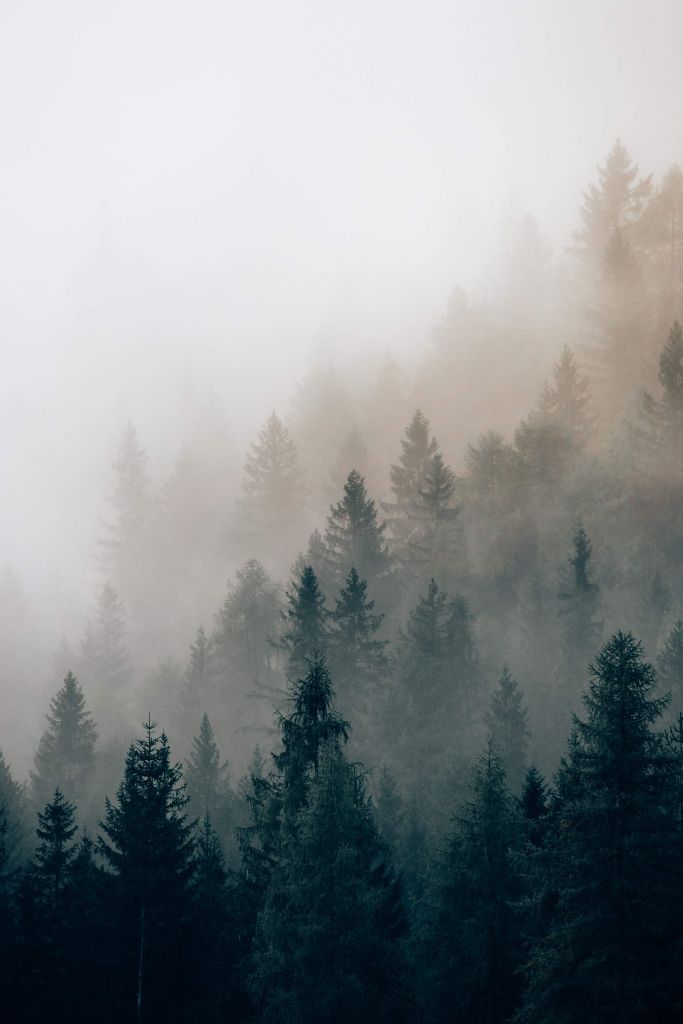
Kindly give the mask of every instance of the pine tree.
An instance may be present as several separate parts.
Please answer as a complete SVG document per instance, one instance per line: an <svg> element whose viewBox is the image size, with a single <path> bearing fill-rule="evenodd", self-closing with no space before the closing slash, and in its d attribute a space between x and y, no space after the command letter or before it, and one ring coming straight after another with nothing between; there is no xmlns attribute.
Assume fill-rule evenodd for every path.
<svg viewBox="0 0 683 1024"><path fill-rule="evenodd" d="M678 321L673 324L659 358L659 379L662 389L661 400L655 400L647 392L643 398L643 410L650 433L651 441L649 456L657 460L663 469L678 472L681 464L681 448L683 444L683 329Z"/></svg>
<svg viewBox="0 0 683 1024"><path fill-rule="evenodd" d="M393 774L385 763L381 768L374 802L375 816L380 835L395 857L400 856L403 837L405 816L403 805L403 801Z"/></svg>
<svg viewBox="0 0 683 1024"><path fill-rule="evenodd" d="M639 228L639 235L646 249L648 278L657 296L658 324L665 329L676 318L683 314L681 287L681 270L683 266L683 172L675 163L664 177L660 185L651 196L642 216Z"/></svg>
<svg viewBox="0 0 683 1024"><path fill-rule="evenodd" d="M87 681L91 690L96 719L111 733L121 728L126 718L132 680L132 671L130 655L125 645L125 632L126 616L124 607L116 592L109 583L105 583L98 594L96 621L94 627L89 624L82 643L79 661L79 676Z"/></svg>
<svg viewBox="0 0 683 1024"><path fill-rule="evenodd" d="M107 798L99 849L109 869L108 888L109 909L112 919L112 947L110 954L114 965L118 999L131 1015L136 1011L138 1020L160 1021L179 1014L189 988L184 953L191 908L191 884L194 867L194 839L185 812L187 802L180 765L172 763L167 737L156 733L156 723L147 720L144 737L132 743L127 754L124 775L114 804Z"/></svg>
<svg viewBox="0 0 683 1024"><path fill-rule="evenodd" d="M130 422L126 428L113 464L116 480L114 490L109 500L114 516L114 521L106 525L105 536L100 540L101 564L104 574L118 585L129 583L129 574L136 569L135 562L140 536L151 512L150 484L147 469L147 456L139 443L135 429Z"/></svg>
<svg viewBox="0 0 683 1024"><path fill-rule="evenodd" d="M436 439L430 436L430 423L420 410L416 410L405 432L405 436L401 441L401 452L399 456L399 462L391 467L391 484L396 503L402 509L411 509L424 485L424 477L431 459L439 451Z"/></svg>
<svg viewBox="0 0 683 1024"><path fill-rule="evenodd" d="M288 431L274 411L258 435L258 441L252 445L244 466L243 495L241 506L243 523L246 532L272 553L277 554L276 540L279 547L284 537L290 541L298 537L303 517L304 480L299 464L297 448Z"/></svg>
<svg viewBox="0 0 683 1024"><path fill-rule="evenodd" d="M85 698L81 687L73 673L69 671L64 679L64 684L52 700L47 717L48 727L42 736L34 761L34 769L31 774L32 797L35 804L43 806L56 786L82 805L92 778L94 764L97 733L91 714L86 708Z"/></svg>
<svg viewBox="0 0 683 1024"><path fill-rule="evenodd" d="M502 435L494 431L489 431L480 437L476 445L469 445L467 455L467 466L468 470L467 491L476 503L502 508L508 498L516 468L517 456L513 448L505 440Z"/></svg>
<svg viewBox="0 0 683 1024"><path fill-rule="evenodd" d="M429 461L424 473L423 482L414 505L415 527L407 542L408 548L406 552L412 572L422 579L428 579L438 571L443 575L454 575L457 570L462 568L462 533L459 521L460 507L456 501L457 480L454 474L445 463L440 453L436 452Z"/></svg>
<svg viewBox="0 0 683 1024"><path fill-rule="evenodd" d="M301 805L283 835L279 862L273 873L257 927L250 983L260 1020L312 1024L323 1020L338 1024L352 1019L364 1022L409 1020L411 1009L400 942L405 929L398 888L384 846L379 840L357 771L347 763L336 740L329 737L320 744L317 764L311 775L306 802Z"/></svg>
<svg viewBox="0 0 683 1024"><path fill-rule="evenodd" d="M320 590L316 574L311 566L305 566L286 592L287 605L285 611L281 613L282 621L282 629L279 645L285 656L288 676L292 680L302 673L308 661L316 651L324 651L327 647L329 613L325 605L325 596Z"/></svg>
<svg viewBox="0 0 683 1024"><path fill-rule="evenodd" d="M9 877L17 871L25 858L28 845L28 829L26 799L24 787L14 779L10 766L0 749L0 811L3 815L3 826L4 874Z"/></svg>
<svg viewBox="0 0 683 1024"><path fill-rule="evenodd" d="M520 930L514 907L522 889L515 861L515 851L520 848L522 830L519 812L507 788L504 767L490 747L479 758L473 771L470 799L454 819L443 856L436 872L430 903L431 911L424 951L425 1007L427 1019L434 1021L470 1020L491 1023L509 1020L517 999L520 946Z"/></svg>
<svg viewBox="0 0 683 1024"><path fill-rule="evenodd" d="M458 740L466 742L470 722L471 702L477 674L471 615L463 598L452 599L431 580L427 591L409 615L405 629L400 635L393 685L388 695L389 705L385 725L395 747L396 765L401 774L400 780L407 795L415 795L425 821L434 824L434 817L441 805L441 794L449 753Z"/></svg>
<svg viewBox="0 0 683 1024"><path fill-rule="evenodd" d="M605 247L615 230L627 230L638 222L651 188L651 176L638 179L638 167L633 164L630 153L618 139L607 156L604 165L598 167L598 185L592 184L584 194L581 210L582 229L575 233L576 250L586 261L594 263L600 259Z"/></svg>
<svg viewBox="0 0 683 1024"><path fill-rule="evenodd" d="M587 408L590 399L588 378L581 375L571 349L565 344L562 349L558 361L554 363L552 384L547 385L539 398L538 409L544 419L557 423L569 437L574 451L579 452L585 447L590 438L592 430L592 418Z"/></svg>
<svg viewBox="0 0 683 1024"><path fill-rule="evenodd" d="M212 646L203 626L199 626L194 640L190 646L190 656L184 674L181 699L186 718L199 707L210 707L214 695L215 673L212 658Z"/></svg>
<svg viewBox="0 0 683 1024"><path fill-rule="evenodd" d="M594 301L587 311L592 333L592 342L584 346L586 363L591 375L591 389L599 408L604 427L612 427L623 411L627 398L642 387L644 373L649 371L654 359L648 348L650 333L650 310L642 275L642 270L628 237L617 228L610 238L604 252L601 277L597 285Z"/></svg>
<svg viewBox="0 0 683 1024"><path fill-rule="evenodd" d="M559 799L552 839L553 883L558 894L557 907L544 936L535 944L527 968L528 985L520 1021L618 1020L625 1022L676 1018L682 1008L678 982L682 903L681 835L677 822L678 761L663 743L663 735L653 729L667 702L653 698L654 669L642 659L642 648L630 634L616 633L601 650L591 669L592 680L584 698L585 718L578 720L557 786Z"/></svg>
<svg viewBox="0 0 683 1024"><path fill-rule="evenodd" d="M331 615L331 626L329 636L330 659L336 690L342 704L359 729L367 725L373 694L387 673L388 661L385 651L387 642L376 638L384 617L374 612L375 602L367 598L367 580L361 578L354 567L348 574L339 594L335 600L336 606Z"/></svg>
<svg viewBox="0 0 683 1024"><path fill-rule="evenodd" d="M491 742L502 762L511 791L517 795L520 791L525 777L526 765L526 752L529 735L528 724L528 714L518 682L511 674L507 666L504 667L496 689L492 694L489 711L486 720Z"/></svg>
<svg viewBox="0 0 683 1024"><path fill-rule="evenodd" d="M217 830L225 851L233 856L233 831L235 824L235 798L230 785L229 763L222 759L207 713L202 716L199 734L194 738L192 752L186 768L186 783L193 813L202 820L208 816Z"/></svg>
<svg viewBox="0 0 683 1024"><path fill-rule="evenodd" d="M352 470L347 478L342 499L330 508L324 537L326 558L331 576L337 586L341 586L351 568L356 567L373 585L389 571L391 564L384 536L385 524L378 521L377 509L373 500L368 497L364 479L356 470Z"/></svg>
<svg viewBox="0 0 683 1024"><path fill-rule="evenodd" d="M559 595L562 627L562 655L560 674L570 701L578 697L588 662L599 642L602 625L598 617L600 593L598 584L594 582L591 569L592 544L580 520L573 535L573 549L568 561L568 567L563 573Z"/></svg>

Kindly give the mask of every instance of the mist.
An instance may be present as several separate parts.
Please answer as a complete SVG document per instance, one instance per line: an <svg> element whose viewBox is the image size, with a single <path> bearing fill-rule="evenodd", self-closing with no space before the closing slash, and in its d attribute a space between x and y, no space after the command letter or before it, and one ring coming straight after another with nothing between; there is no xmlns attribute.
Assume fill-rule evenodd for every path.
<svg viewBox="0 0 683 1024"><path fill-rule="evenodd" d="M679 857L683 687L683 536L680 529L683 350L683 125L680 119L682 7L674 0L271 2L0 2L0 914L17 1001L39 1020L65 997L64 978L81 978L71 910L40 895L50 876L35 815L65 814L76 836L64 863L92 869L101 889L73 875L95 917L115 892L133 908L112 940L94 930L84 1000L114 1020L226 1020L306 1022L321 1020L560 1020L548 991L563 991L568 1021L589 1019L663 1020L680 1009L661 953L661 991L637 990L615 959L623 997L604 996L600 972L564 991L558 934L572 923L570 885L559 868L570 818L605 854L613 840L586 811L594 794L585 764L612 765L596 737L618 702L609 680L626 679L649 732L632 734L649 782L633 773L633 807L658 771L652 750L666 751L651 829L658 857ZM173 966L184 939L170 928L138 935L140 898L122 887L116 814L143 737L179 766L167 793L187 787L187 844L187 893L177 878L153 883L170 895L159 919L188 922L214 904L216 959L187 924L195 949L173 1006ZM349 937L347 967L302 967L278 927L309 939L283 893L289 884L305 904L307 877L327 877L311 844L335 789L341 847L326 839L331 864L351 834L362 835L350 879L371 891L396 934L371 928ZM468 859L489 824L503 835L495 884L504 964L487 948L473 966L464 952L493 910L476 895ZM652 943L681 944L652 895ZM127 951L148 946L151 965L146 993ZM270 974L273 948L294 978L290 985ZM379 948L384 972L366 979L361 964ZM500 985L476 981L482 964L501 973ZM638 850L640 811L623 826ZM641 884L640 862L614 886ZM65 740L66 708L83 734ZM313 727L305 699L323 693ZM196 895L212 870L222 883ZM67 968L49 958L63 945ZM186 834L170 803L163 812Z"/></svg>

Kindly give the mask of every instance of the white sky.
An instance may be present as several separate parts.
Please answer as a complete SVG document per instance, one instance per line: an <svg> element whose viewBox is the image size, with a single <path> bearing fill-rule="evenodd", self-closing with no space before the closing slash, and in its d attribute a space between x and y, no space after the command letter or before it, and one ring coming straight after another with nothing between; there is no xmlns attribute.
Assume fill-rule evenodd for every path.
<svg viewBox="0 0 683 1024"><path fill-rule="evenodd" d="M229 401L240 440L289 391L315 347L323 342L342 360L367 345L406 354L418 351L456 282L475 288L496 253L502 219L509 210L532 211L557 249L567 240L582 189L618 134L645 171L682 161L683 5L677 0L339 0L189 0L182 2L142 0L0 0L0 554L34 579L67 563L94 525L90 485L98 492L113 440L130 414L154 453L171 404L166 398L191 374L201 388L208 379Z"/></svg>

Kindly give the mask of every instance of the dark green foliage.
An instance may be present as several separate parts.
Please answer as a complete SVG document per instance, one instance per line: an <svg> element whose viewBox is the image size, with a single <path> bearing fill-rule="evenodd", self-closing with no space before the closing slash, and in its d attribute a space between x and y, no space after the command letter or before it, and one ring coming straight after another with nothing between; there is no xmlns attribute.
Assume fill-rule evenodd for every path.
<svg viewBox="0 0 683 1024"><path fill-rule="evenodd" d="M187 997L188 983L184 951L191 915L191 885L194 868L194 836L184 810L187 803L180 766L172 763L166 735L157 735L155 722L145 724L145 736L131 744L126 759L125 772L114 804L107 798L99 849L109 870L107 900L112 921L111 938L112 984L120 1006L132 1017L137 1010L143 1020L165 1020L169 1012L178 1013Z"/></svg>
<svg viewBox="0 0 683 1024"><path fill-rule="evenodd" d="M0 750L0 810L3 816L3 836L2 840L4 861L0 876L10 876L18 870L27 851L29 830L25 791L23 786L14 779L11 769Z"/></svg>
<svg viewBox="0 0 683 1024"><path fill-rule="evenodd" d="M187 792L191 802L192 813L203 821L208 816L216 829L222 843L224 852L233 859L237 853L234 844L234 830L236 823L236 799L230 785L229 765L227 761L222 761L220 753L207 713L202 716L199 734L194 738L192 751L186 767L186 778Z"/></svg>
<svg viewBox="0 0 683 1024"><path fill-rule="evenodd" d="M515 1006L519 985L518 976L520 927L514 907L522 889L513 852L520 848L522 832L519 811L507 788L504 767L490 747L478 760L473 771L470 799L454 819L441 860L436 870L430 899L431 911L422 952L423 992L427 1019L434 1021L470 1020L490 1023L508 1020Z"/></svg>
<svg viewBox="0 0 683 1024"><path fill-rule="evenodd" d="M552 842L552 882L557 892L557 908L543 937L534 945L527 969L528 987L520 1021L645 1021L675 1018L682 1009L678 983L683 870L681 866L682 838L677 822L678 759L668 751L661 734L653 730L666 702L652 697L655 686L653 668L642 660L642 649L630 634L616 633L602 649L591 669L592 681L584 697L585 719L575 721L575 732L558 779L558 798Z"/></svg>
<svg viewBox="0 0 683 1024"><path fill-rule="evenodd" d="M526 823L527 835L532 845L538 846L542 845L546 830L550 805L550 795L548 787L541 774L535 766L530 766L526 773L520 801L521 810Z"/></svg>
<svg viewBox="0 0 683 1024"><path fill-rule="evenodd" d="M393 878L386 851L377 836L360 777L345 760L336 741L330 737L321 744L316 766L312 769L306 802L300 806L283 831L279 857L257 925L250 984L261 1021L313 1024L322 1021L399 1021L408 1019L409 1003L406 991L406 970L399 941L405 927L396 883Z"/></svg>
<svg viewBox="0 0 683 1024"><path fill-rule="evenodd" d="M486 721L491 744L500 758L505 769L509 787L514 794L519 794L524 780L526 767L526 750L529 736L528 721L528 714L518 682L504 665L500 679L492 695Z"/></svg>
<svg viewBox="0 0 683 1024"><path fill-rule="evenodd" d="M320 590L316 574L311 566L305 566L291 584L290 589L286 592L287 604L285 611L281 613L283 627L279 645L286 658L286 668L289 679L294 679L303 672L308 661L316 651L324 651L327 647L329 613L325 605L325 596Z"/></svg>
<svg viewBox="0 0 683 1024"><path fill-rule="evenodd" d="M358 728L367 731L370 707L388 668L388 660L385 651L388 642L376 638L384 617L374 612L375 602L367 598L367 581L361 578L355 568L351 568L335 601L336 606L330 617L329 646L331 668L335 682L335 689L341 703Z"/></svg>
<svg viewBox="0 0 683 1024"><path fill-rule="evenodd" d="M87 711L84 694L75 676L68 671L63 686L52 700L47 717L48 727L42 736L35 757L31 778L33 803L42 807L56 786L82 805L91 780L94 764L97 733L91 713Z"/></svg>

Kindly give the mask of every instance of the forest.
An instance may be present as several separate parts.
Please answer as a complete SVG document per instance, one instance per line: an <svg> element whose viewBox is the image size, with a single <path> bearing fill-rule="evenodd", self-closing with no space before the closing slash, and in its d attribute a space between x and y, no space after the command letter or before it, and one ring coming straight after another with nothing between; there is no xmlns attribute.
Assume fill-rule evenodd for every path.
<svg viewBox="0 0 683 1024"><path fill-rule="evenodd" d="M202 400L170 473L158 476L134 423L127 423L113 459L93 571L97 583L87 621L35 606L9 564L1 577L0 866L0 1002L3 1019L282 1024L663 1022L683 1019L683 171L642 176L624 143L615 142L579 201L575 230L556 260L532 216L521 217L513 230L495 302L456 288L417 364L405 369L391 357L360 367L352 383L325 362L313 366L293 397L290 416L270 411L244 458L236 456L224 412L214 395ZM31 741L25 703L41 686L40 731L24 770L5 753Z"/></svg>

